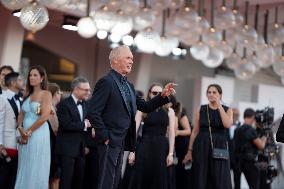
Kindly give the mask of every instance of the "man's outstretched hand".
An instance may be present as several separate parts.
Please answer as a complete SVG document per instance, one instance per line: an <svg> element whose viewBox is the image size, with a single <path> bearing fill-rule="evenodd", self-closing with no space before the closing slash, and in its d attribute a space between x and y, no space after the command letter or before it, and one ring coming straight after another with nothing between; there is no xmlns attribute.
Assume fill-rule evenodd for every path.
<svg viewBox="0 0 284 189"><path fill-rule="evenodd" d="M166 84L165 88L163 90L161 95L163 96L161 97L167 97L167 96L175 94L176 92L174 88L174 86L177 86L177 84L173 83L170 83Z"/></svg>

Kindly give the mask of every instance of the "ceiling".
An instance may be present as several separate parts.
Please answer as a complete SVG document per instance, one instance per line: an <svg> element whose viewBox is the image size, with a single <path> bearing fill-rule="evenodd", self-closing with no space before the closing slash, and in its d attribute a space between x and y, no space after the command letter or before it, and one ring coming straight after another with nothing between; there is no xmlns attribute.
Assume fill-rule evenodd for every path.
<svg viewBox="0 0 284 189"><path fill-rule="evenodd" d="M267 9L269 11L269 25L272 25L274 22L275 8L278 7L278 19L279 23L284 23L284 0L249 0L249 10L248 21L249 25L255 26L254 25L256 5L260 5L259 10L259 28L260 28L259 32L263 33L264 15ZM50 11L50 20L49 24L58 26L62 24L64 14L68 14L77 16L82 17L86 15L86 11L84 11L86 8L86 0L71 0L71 2L78 2L77 7L74 6L69 8L69 9L57 7L56 8L48 7L51 9L56 11ZM91 11L93 12L99 7L104 4L101 2L108 2L112 0L91 0ZM204 0L206 16L209 21L210 19L210 14L211 4L212 0ZM245 2L248 0L237 0L237 4L240 12L244 15L245 9ZM223 0L215 0L215 6L219 8L222 4ZM233 7L233 0L227 0L226 5L231 8ZM192 0L192 2L196 8L198 8L199 0ZM119 0L123 6L123 0ZM141 5L143 5L143 1L141 0Z"/></svg>

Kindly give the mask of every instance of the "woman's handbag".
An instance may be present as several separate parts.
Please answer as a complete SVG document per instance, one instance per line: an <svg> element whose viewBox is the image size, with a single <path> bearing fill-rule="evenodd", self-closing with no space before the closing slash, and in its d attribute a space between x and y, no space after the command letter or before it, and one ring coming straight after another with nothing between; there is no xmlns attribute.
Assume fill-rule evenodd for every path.
<svg viewBox="0 0 284 189"><path fill-rule="evenodd" d="M226 149L218 148L214 148L212 137L211 125L210 122L208 106L210 105L207 105L207 114L209 129L210 138L212 150L212 158L215 159L224 160L228 160L229 158L229 154L228 145L227 141L226 144L227 148Z"/></svg>

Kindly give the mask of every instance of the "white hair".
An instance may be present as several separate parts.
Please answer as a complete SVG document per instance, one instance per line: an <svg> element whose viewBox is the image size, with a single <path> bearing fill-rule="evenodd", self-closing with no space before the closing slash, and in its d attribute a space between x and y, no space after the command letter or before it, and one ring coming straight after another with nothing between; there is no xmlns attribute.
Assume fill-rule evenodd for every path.
<svg viewBox="0 0 284 189"><path fill-rule="evenodd" d="M112 49L109 55L110 64L114 59L115 59L119 58L121 54L121 49L126 49L130 50L128 46L124 45L116 47L113 49Z"/></svg>

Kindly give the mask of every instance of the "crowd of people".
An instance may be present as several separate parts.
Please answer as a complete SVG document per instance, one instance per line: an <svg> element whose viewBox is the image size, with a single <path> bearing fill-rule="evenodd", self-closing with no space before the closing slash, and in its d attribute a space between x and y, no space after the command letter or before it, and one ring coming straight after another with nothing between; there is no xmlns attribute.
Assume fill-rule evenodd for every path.
<svg viewBox="0 0 284 189"><path fill-rule="evenodd" d="M208 86L206 93L208 104L202 105L197 109L192 124L183 106L174 96L174 83L169 83L165 87L157 83L151 85L145 98L135 90L133 85L128 81L126 75L131 71L133 63L133 56L128 46L120 46L112 50L109 55L111 71L99 80L96 84L92 95L89 81L85 78L80 76L74 79L71 84L71 95L61 100L62 93L59 86L55 83L49 83L45 69L40 66L31 66L25 86L22 77L9 66L1 66L0 71L1 86L0 94L0 186L4 189L115 189L229 189L234 185L236 189L240 188L240 175L243 171L250 188L256 189L260 188L259 170L254 163L258 151L264 148L266 138L258 136L253 126L255 113L253 109L247 109L244 114L244 125L237 124L237 119L233 119L233 109L221 103L222 95L222 88L217 84L212 84ZM234 170L234 184L232 185L230 169Z"/></svg>

